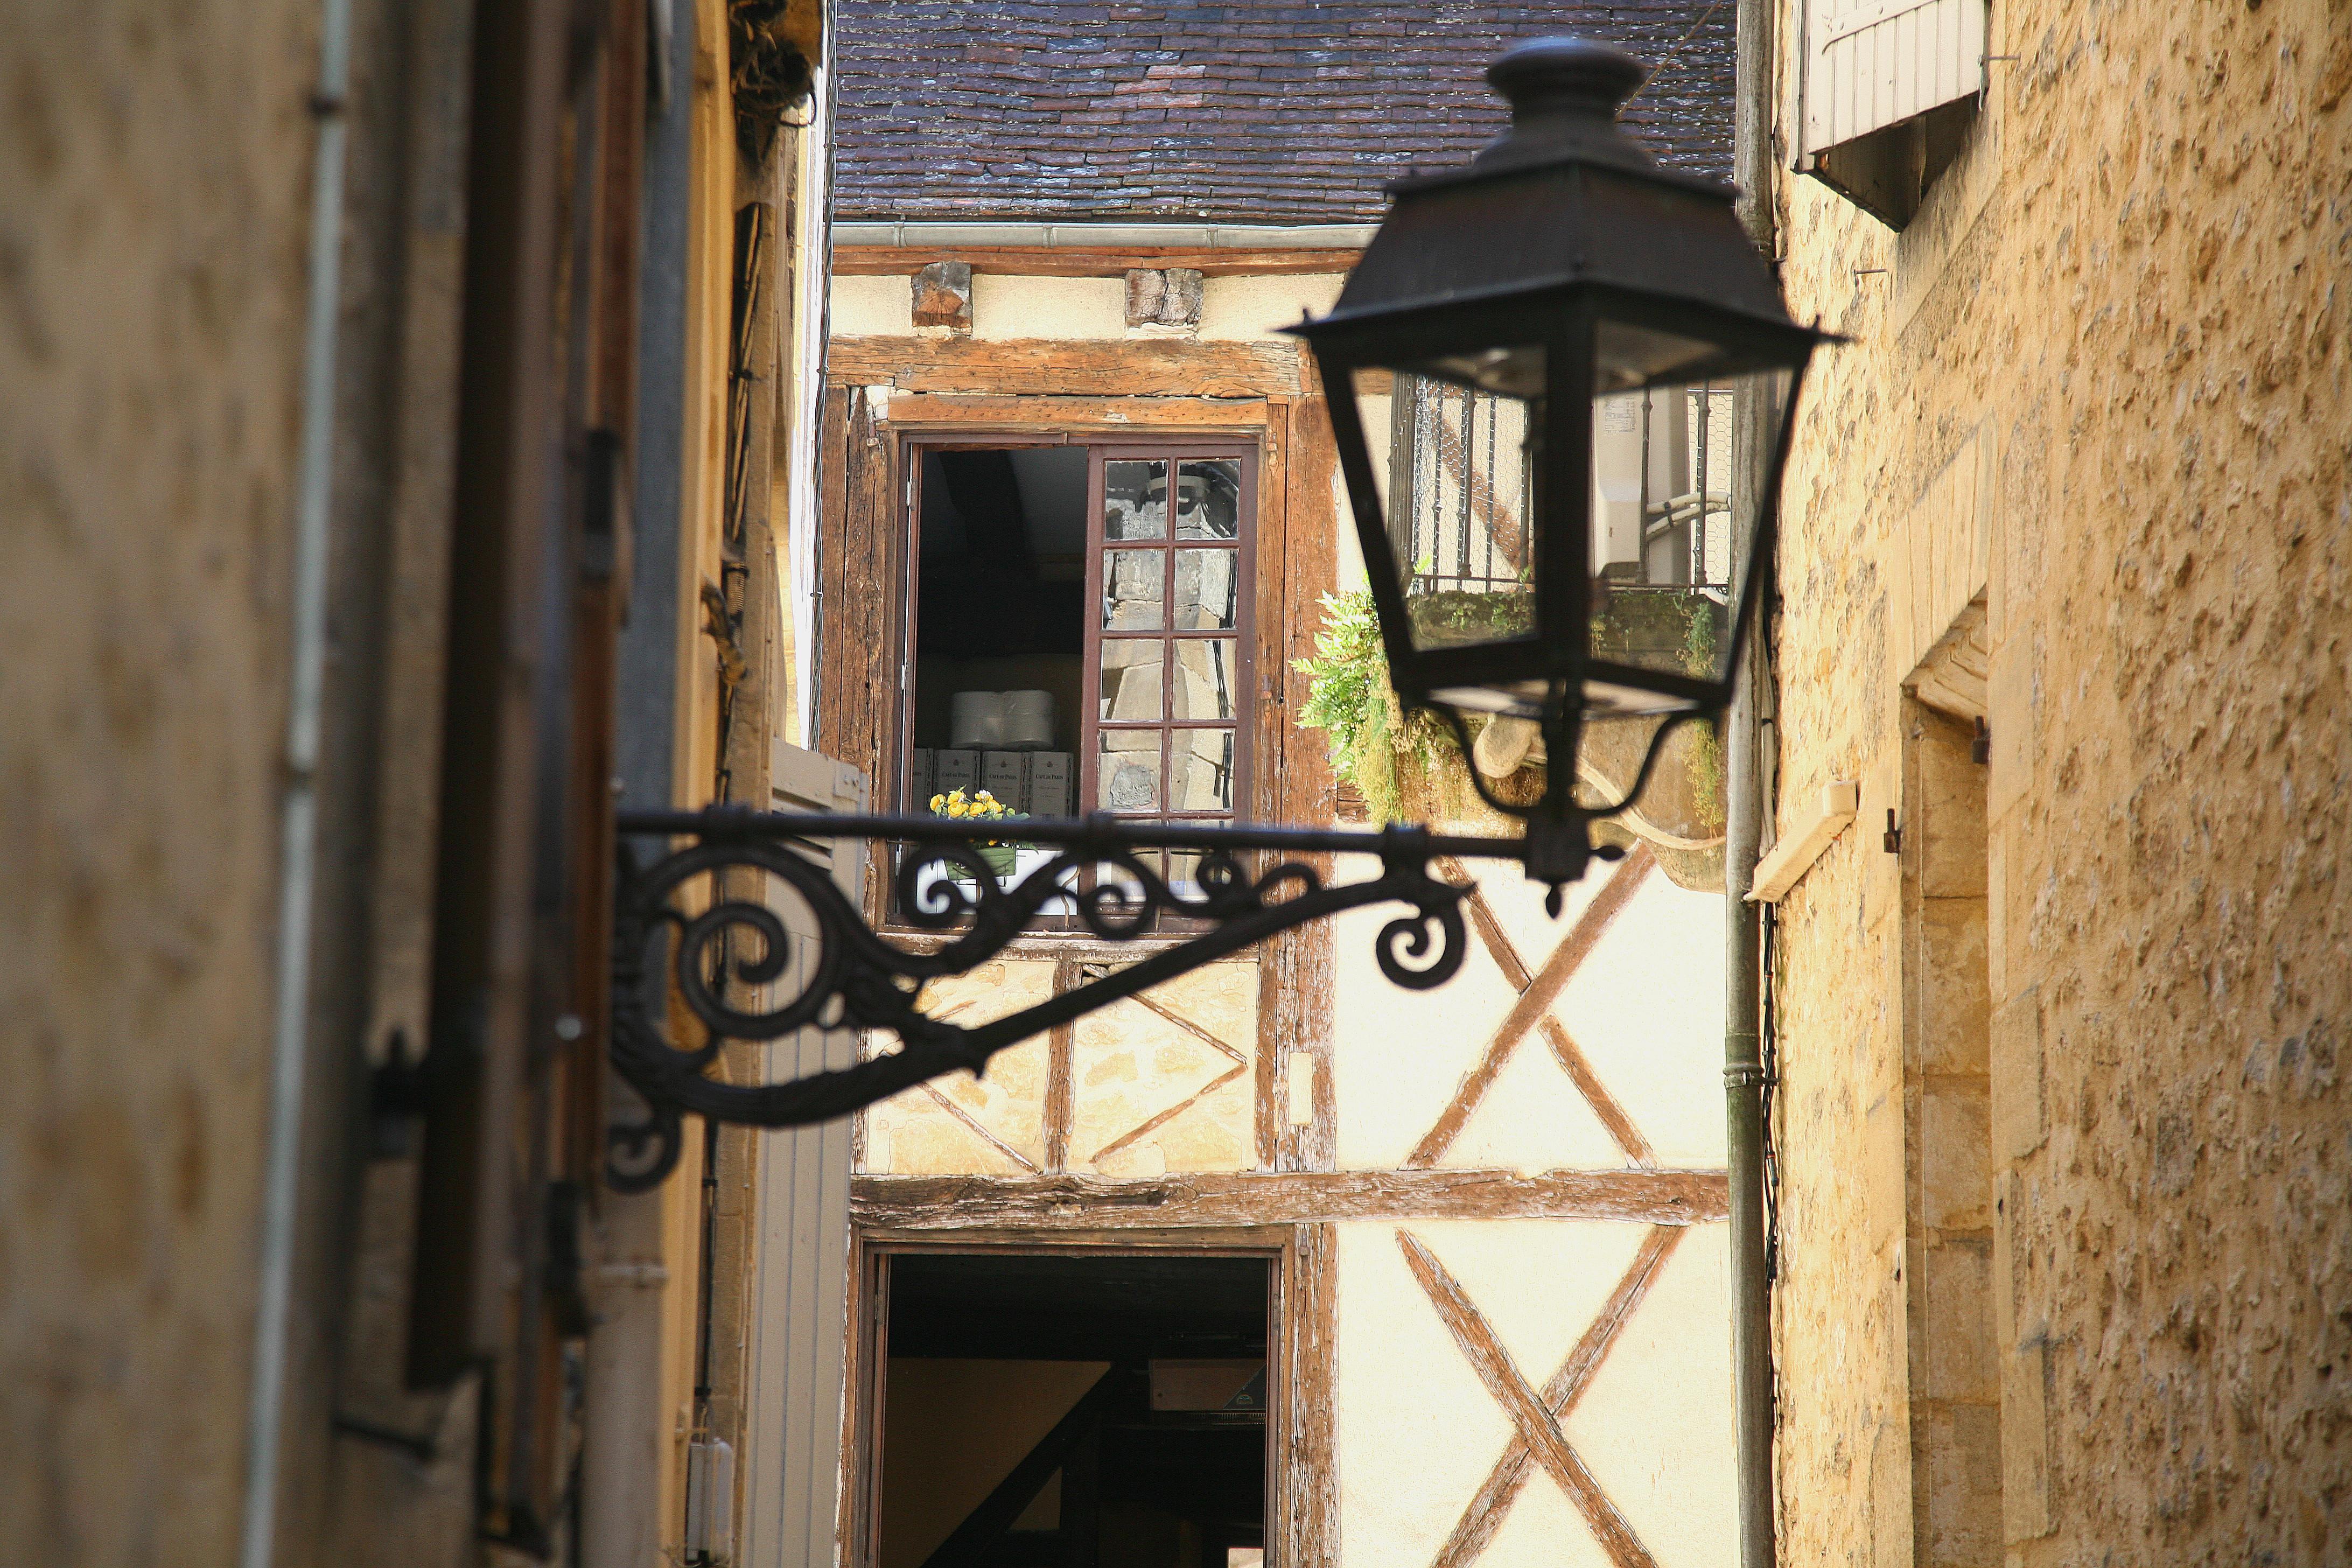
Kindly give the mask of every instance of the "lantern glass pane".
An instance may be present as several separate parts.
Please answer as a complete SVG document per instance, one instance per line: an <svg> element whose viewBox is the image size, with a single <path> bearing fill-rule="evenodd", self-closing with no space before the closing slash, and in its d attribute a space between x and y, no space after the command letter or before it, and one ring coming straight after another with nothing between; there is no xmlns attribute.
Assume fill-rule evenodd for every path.
<svg viewBox="0 0 2352 1568"><path fill-rule="evenodd" d="M1713 682L1727 676L1733 623L1748 561L1738 542L1749 537L1790 378L1784 367L1759 368L1723 348L1670 332L1604 321L1597 333L1591 483L1591 658L1598 662ZM1589 714L1661 712L1692 705L1685 698L1601 680L1587 687Z"/></svg>
<svg viewBox="0 0 2352 1568"><path fill-rule="evenodd" d="M1428 650L1516 640L1535 636L1538 493L1547 353L1535 345L1445 356L1410 368L1357 373L1357 396L1414 646Z"/></svg>

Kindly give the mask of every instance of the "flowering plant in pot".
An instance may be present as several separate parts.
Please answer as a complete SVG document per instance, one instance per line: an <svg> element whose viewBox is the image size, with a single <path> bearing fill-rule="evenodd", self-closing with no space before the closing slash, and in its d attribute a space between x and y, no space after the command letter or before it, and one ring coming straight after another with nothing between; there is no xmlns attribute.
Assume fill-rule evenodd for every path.
<svg viewBox="0 0 2352 1568"><path fill-rule="evenodd" d="M984 788L969 796L961 788L932 796L929 805L933 815L960 819L999 820L1012 822L1024 819L1024 814L1016 813ZM979 855L1001 881L1014 872L1018 847L1013 843L992 841L974 846Z"/></svg>

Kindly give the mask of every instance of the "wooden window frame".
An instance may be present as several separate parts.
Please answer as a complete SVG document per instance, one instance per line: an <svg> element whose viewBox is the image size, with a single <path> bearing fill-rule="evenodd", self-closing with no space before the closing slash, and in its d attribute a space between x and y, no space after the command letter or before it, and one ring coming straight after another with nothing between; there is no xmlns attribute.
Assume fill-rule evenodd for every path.
<svg viewBox="0 0 2352 1568"><path fill-rule="evenodd" d="M1234 544L1203 543L1202 548L1232 549L1236 558L1234 628L1186 633L1163 626L1161 644L1231 637L1235 647L1234 719L1228 722L1187 722L1171 720L1172 660L1163 666L1161 808L1118 815L1133 821L1238 822L1250 818L1255 804L1258 684L1258 562L1262 519L1270 502L1278 510L1283 498L1264 496L1265 436L1257 430L1160 430L1131 432L1083 426L1062 429L992 426L899 431L897 442L898 577L892 587L898 671L890 729L892 752L882 768L895 809L911 814L923 808L910 786L919 636L924 458L933 452L1078 447L1088 451L1084 626L1081 636L1081 700L1069 750L1076 763L1073 815L1087 816L1097 807L1100 663L1104 629L1098 625L1104 562L1110 548L1160 548L1168 556L1162 604L1173 609L1172 576L1179 544L1172 533L1160 542L1112 542L1104 538L1104 466L1117 460L1166 460L1173 476L1184 460L1233 460L1241 464L1240 510ZM1233 806L1223 812L1172 811L1166 807L1174 734L1185 729L1225 730L1234 736ZM1075 938L1046 929L1034 934L1045 942Z"/></svg>
<svg viewBox="0 0 2352 1568"><path fill-rule="evenodd" d="M1264 1540L1268 1568L1326 1563L1329 1510L1301 1506L1328 1491L1329 1442L1305 1441L1308 1428L1328 1428L1330 1409L1329 1324L1319 1320L1330 1308L1328 1237L1309 1235L1328 1227L1274 1225L1192 1231L1106 1228L1049 1235L983 1228L913 1236L858 1226L852 1236L850 1367L845 1384L841 1470L841 1561L845 1568L878 1568L887 1404L888 1269L892 1258L913 1255L1254 1257L1269 1265Z"/></svg>
<svg viewBox="0 0 2352 1568"><path fill-rule="evenodd" d="M1254 444L1169 437L1150 441L1089 442L1087 602L1077 802L1081 814L1105 809L1099 799L1102 648L1109 641L1156 641L1171 652L1179 641L1232 641L1235 647L1234 716L1223 721L1183 721L1174 717L1175 660L1162 658L1160 718L1154 723L1113 723L1113 730L1157 729L1161 734L1160 806L1151 811L1112 814L1136 821L1238 822L1248 809L1254 780L1249 732L1255 721L1255 604L1258 462ZM1175 479L1187 460L1239 461L1241 509L1234 544L1182 543L1175 535L1173 511L1162 540L1112 542L1105 534L1107 465L1115 461L1165 461ZM1235 555L1236 618L1233 628L1187 631L1173 626L1176 562L1182 548L1229 550ZM1112 632L1099 625L1105 562L1114 550L1157 549L1162 552L1162 627L1155 631ZM1184 811L1170 805L1176 734L1185 730L1225 730L1235 737L1229 805L1223 811Z"/></svg>

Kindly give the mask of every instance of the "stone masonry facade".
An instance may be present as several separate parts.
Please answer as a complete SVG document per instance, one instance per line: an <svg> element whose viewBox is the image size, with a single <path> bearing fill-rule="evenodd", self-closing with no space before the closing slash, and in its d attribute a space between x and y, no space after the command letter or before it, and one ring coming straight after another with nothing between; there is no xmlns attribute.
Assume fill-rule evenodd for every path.
<svg viewBox="0 0 2352 1568"><path fill-rule="evenodd" d="M163 17L45 3L29 7L0 47L8 111L0 121L0 375L8 412L0 421L0 633L8 649L0 723L0 1052L9 1083L0 1108L0 1418L15 1435L0 1481L8 1546L70 1563L219 1563L234 1559L252 1334L254 1230L264 1122L279 751L287 689L288 534L299 369L316 6L194 5Z"/></svg>
<svg viewBox="0 0 2352 1568"><path fill-rule="evenodd" d="M1994 3L1986 91L1965 149L1899 235L1805 177L1783 173L1775 191L1791 310L1852 339L1816 362L1788 476L1776 639L1778 819L1783 832L1831 781L1860 782L1860 816L1780 905L1773 957L1780 1053L1779 1505L1783 1561L1811 1564L2344 1562L2352 1554L2352 889L2343 872L2352 844L2352 6L2344 0L2259 0L2194 6ZM1985 646L1983 762L1967 728L1904 692L1951 636ZM1801 7L1780 6L1782 80Z"/></svg>

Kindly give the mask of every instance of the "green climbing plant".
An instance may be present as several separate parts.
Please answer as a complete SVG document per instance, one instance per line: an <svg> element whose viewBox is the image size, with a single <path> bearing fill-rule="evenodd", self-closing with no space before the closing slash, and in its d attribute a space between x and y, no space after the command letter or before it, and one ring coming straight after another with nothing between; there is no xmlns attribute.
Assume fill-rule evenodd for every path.
<svg viewBox="0 0 2352 1568"><path fill-rule="evenodd" d="M1720 832L1725 821L1721 724L1712 718L1693 726L1685 757L1693 804L1702 822ZM1685 671L1694 677L1711 678L1716 672L1718 614L1711 602L1695 596L1684 645Z"/></svg>
<svg viewBox="0 0 2352 1568"><path fill-rule="evenodd" d="M1301 728L1325 731L1336 776L1355 786L1372 822L1391 822L1425 816L1431 808L1448 816L1476 810L1464 764L1448 732L1432 716L1402 712L1391 685L1382 640L1368 587L1323 595L1324 622L1317 634L1313 657L1294 660L1294 668L1309 678L1309 695L1297 721ZM1407 810L1407 794L1413 796L1414 809Z"/></svg>
<svg viewBox="0 0 2352 1568"><path fill-rule="evenodd" d="M1325 618L1316 636L1314 655L1293 661L1295 668L1309 677L1309 696L1297 721L1301 728L1321 730L1327 734L1335 774L1356 786L1374 820L1391 820L1398 805L1394 760L1390 740L1397 717L1377 619L1369 587L1322 595Z"/></svg>

